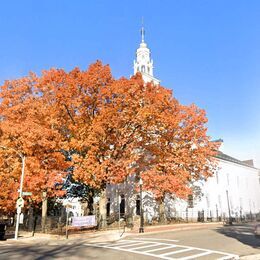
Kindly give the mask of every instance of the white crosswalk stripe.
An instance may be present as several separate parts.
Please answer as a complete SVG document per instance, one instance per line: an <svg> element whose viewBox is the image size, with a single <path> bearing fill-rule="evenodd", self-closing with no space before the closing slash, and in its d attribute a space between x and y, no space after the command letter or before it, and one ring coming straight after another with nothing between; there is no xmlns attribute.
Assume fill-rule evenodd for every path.
<svg viewBox="0 0 260 260"><path fill-rule="evenodd" d="M161 256L166 256L174 254L177 254L189 251L193 250L190 248L185 248L187 249L183 249L172 252L170 252L160 255Z"/></svg>
<svg viewBox="0 0 260 260"><path fill-rule="evenodd" d="M158 248L147 251L145 252L150 252L148 253L153 252L163 250L175 247L176 246L165 246L167 247Z"/></svg>
<svg viewBox="0 0 260 260"><path fill-rule="evenodd" d="M137 243L133 243L121 245L118 246L121 248L132 246L143 244L144 244L144 242L140 243L141 242Z"/></svg>
<svg viewBox="0 0 260 260"><path fill-rule="evenodd" d="M208 251L198 254L190 256L184 257L183 256L182 260L195 259L196 259L203 256L211 254L211 252L209 251Z"/></svg>
<svg viewBox="0 0 260 260"><path fill-rule="evenodd" d="M183 260L196 259L200 260L200 257L208 256L212 255L217 258L214 259L239 259L239 256L237 255L224 252L188 246L171 243L166 243L166 241L173 242L179 242L175 240L169 240L165 239L165 240L153 238L145 238L139 239L135 239L123 240L113 243L84 244L84 245L93 247L97 247L115 250L121 251L150 256L160 259L179 259Z"/></svg>
<svg viewBox="0 0 260 260"><path fill-rule="evenodd" d="M135 247L134 250L138 250L143 248L154 247L154 244L150 244L148 245L137 247ZM145 251L148 252L150 251Z"/></svg>

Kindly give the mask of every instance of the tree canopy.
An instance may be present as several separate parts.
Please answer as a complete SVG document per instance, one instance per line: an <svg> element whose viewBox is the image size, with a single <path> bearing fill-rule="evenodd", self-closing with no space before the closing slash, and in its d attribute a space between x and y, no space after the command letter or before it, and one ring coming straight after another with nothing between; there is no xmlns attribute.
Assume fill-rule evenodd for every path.
<svg viewBox="0 0 260 260"><path fill-rule="evenodd" d="M141 74L137 74L129 79L124 78L113 79L109 66L97 61L85 71L76 68L69 72L59 69L44 71L40 77L32 73L28 76L17 80L7 81L1 86L0 99L0 146L8 147L7 151L0 148L0 210L5 211L13 210L18 196L17 190L20 182L21 162L14 150L26 156L26 163L24 189L33 192L32 201L40 201L42 191L47 191L49 196L61 195L61 191L54 187L66 176L68 167L73 167L73 179L96 189L104 189L108 183L121 183L130 175L135 174L141 177L144 183L144 189L151 191L159 198L168 193L173 193L180 197L186 197L190 192L192 182L212 175L216 166L214 158L218 147L217 143L211 142L207 132L205 111L194 105L186 106L180 104L173 96L171 91L161 86L157 86L151 83L145 84L142 79Z"/></svg>

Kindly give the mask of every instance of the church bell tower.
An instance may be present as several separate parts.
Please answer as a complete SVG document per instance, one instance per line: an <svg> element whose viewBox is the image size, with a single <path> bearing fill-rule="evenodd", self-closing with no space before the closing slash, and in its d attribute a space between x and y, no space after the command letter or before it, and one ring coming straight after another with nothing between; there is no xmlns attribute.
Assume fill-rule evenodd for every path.
<svg viewBox="0 0 260 260"><path fill-rule="evenodd" d="M142 27L141 30L141 42L139 47L136 51L136 60L134 60L134 74L137 74L135 73L140 72L142 75L143 79L145 83L152 82L156 85L158 85L160 84L160 80L156 79L153 75L153 61L151 58L151 54L150 50L145 42L144 37L145 39L145 34L144 27Z"/></svg>

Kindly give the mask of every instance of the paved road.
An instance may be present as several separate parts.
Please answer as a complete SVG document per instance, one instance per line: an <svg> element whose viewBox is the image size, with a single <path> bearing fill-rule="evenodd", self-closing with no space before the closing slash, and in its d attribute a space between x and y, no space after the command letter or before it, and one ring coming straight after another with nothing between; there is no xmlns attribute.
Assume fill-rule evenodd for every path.
<svg viewBox="0 0 260 260"><path fill-rule="evenodd" d="M175 231L160 233L146 234L142 236L132 236L114 243L99 243L91 244L85 239L70 241L49 241L48 243L35 245L27 244L15 244L15 248L9 241L1 242L0 247L0 259L18 259L22 257L22 260L37 259L103 259L114 260L121 259L128 260L139 259L143 260L150 259L205 259L235 259L239 256L254 254L260 254L260 239L255 238L253 234L253 227L250 225L237 226L212 228L207 228L196 230L191 230Z"/></svg>

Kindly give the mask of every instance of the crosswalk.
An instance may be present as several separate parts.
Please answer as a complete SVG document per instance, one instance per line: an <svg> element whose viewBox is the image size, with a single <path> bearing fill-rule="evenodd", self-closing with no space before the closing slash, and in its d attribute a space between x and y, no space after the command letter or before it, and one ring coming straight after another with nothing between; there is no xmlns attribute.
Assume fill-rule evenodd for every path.
<svg viewBox="0 0 260 260"><path fill-rule="evenodd" d="M160 259L177 259L186 260L191 259L206 260L217 259L221 260L230 259L239 259L239 256L237 255L224 252L206 249L194 247L187 246L178 244L178 240L173 240L150 238L143 238L139 239L122 240L112 243L83 244L86 246L97 247L115 250L150 256Z"/></svg>

